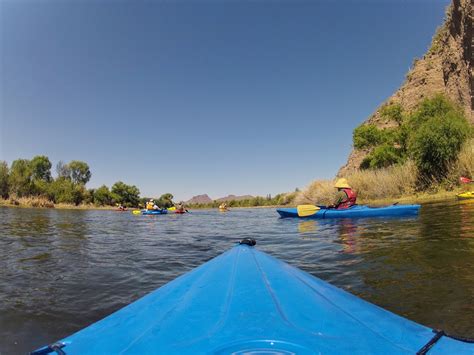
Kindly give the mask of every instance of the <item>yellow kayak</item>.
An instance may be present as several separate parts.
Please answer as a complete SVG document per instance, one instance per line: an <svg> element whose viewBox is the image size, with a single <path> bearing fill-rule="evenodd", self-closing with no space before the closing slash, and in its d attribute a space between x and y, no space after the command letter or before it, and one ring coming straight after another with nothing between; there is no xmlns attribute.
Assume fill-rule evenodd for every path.
<svg viewBox="0 0 474 355"><path fill-rule="evenodd" d="M174 206L166 209L169 211L175 211L176 209L176 207Z"/></svg>
<svg viewBox="0 0 474 355"><path fill-rule="evenodd" d="M458 194L457 197L460 199L473 199L474 197L474 191L468 191L470 192L466 192Z"/></svg>

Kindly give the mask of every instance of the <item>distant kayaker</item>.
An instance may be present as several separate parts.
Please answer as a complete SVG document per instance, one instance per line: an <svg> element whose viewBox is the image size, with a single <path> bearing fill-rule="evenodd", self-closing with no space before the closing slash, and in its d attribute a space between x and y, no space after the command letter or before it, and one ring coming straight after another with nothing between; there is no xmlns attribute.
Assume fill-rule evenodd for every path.
<svg viewBox="0 0 474 355"><path fill-rule="evenodd" d="M342 209L346 209L356 204L357 194L350 186L345 178L341 178L337 180L334 186L338 191L335 199L335 203L327 207L329 208Z"/></svg>
<svg viewBox="0 0 474 355"><path fill-rule="evenodd" d="M176 213L185 213L186 211L185 207L183 202L179 202L176 207Z"/></svg>
<svg viewBox="0 0 474 355"><path fill-rule="evenodd" d="M219 209L222 210L227 210L228 208L227 203L223 202L225 203L221 203L223 204L219 205Z"/></svg>
<svg viewBox="0 0 474 355"><path fill-rule="evenodd" d="M151 199L146 203L146 209L149 210L153 210L154 208L154 201L155 200Z"/></svg>

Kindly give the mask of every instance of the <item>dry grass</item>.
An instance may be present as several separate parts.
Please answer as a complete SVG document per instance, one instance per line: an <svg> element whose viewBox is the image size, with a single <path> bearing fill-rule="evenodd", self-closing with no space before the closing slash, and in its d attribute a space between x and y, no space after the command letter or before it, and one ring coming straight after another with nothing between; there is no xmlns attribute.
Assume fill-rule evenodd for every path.
<svg viewBox="0 0 474 355"><path fill-rule="evenodd" d="M334 181L330 180L316 180L304 189L298 193L294 200L294 204L298 205L301 204L309 204L326 205L334 203L335 196Z"/></svg>
<svg viewBox="0 0 474 355"><path fill-rule="evenodd" d="M388 198L397 198L406 195L412 195L415 191L417 180L417 168L413 162L409 161L404 164L376 170L361 170L353 173L347 176L349 183L358 194L358 197L363 200L368 200Z"/></svg>
<svg viewBox="0 0 474 355"><path fill-rule="evenodd" d="M474 178L474 139L472 139L464 145L459 155L458 161L454 170L455 170L456 174L460 176L464 176L468 177L472 179Z"/></svg>
<svg viewBox="0 0 474 355"><path fill-rule="evenodd" d="M393 198L414 194L417 180L417 170L413 162L407 162L404 165L375 170L360 170L351 174L346 176L349 183L358 194L358 198L363 201ZM334 181L330 180L316 180L298 194L294 202L296 204L304 204L309 203L325 205L333 203L335 196Z"/></svg>
<svg viewBox="0 0 474 355"><path fill-rule="evenodd" d="M49 208L54 208L54 203L47 198L43 196L18 197L14 195L12 195L8 200L4 200L2 204L8 204L14 206L32 207Z"/></svg>

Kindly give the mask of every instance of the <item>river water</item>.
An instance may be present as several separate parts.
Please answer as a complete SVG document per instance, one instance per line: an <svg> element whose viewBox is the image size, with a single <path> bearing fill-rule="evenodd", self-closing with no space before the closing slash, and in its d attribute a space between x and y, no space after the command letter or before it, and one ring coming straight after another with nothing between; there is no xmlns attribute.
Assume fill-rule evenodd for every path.
<svg viewBox="0 0 474 355"><path fill-rule="evenodd" d="M126 305L185 272L216 256L244 237L257 239L257 247L308 272L369 301L422 324L459 335L474 337L474 201L424 204L419 217L399 219L314 220L280 219L274 209L235 209L227 213L210 210L196 210L184 215L143 216L111 211L56 210L0 208L0 354L23 353L66 336Z"/></svg>

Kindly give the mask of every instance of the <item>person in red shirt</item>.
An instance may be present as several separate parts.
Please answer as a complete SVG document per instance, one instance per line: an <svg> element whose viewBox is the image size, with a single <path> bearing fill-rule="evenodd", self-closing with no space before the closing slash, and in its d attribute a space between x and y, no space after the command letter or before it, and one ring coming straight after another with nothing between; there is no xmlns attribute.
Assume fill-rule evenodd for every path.
<svg viewBox="0 0 474 355"><path fill-rule="evenodd" d="M335 203L327 207L329 208L342 209L346 209L351 207L355 205L356 203L357 196L356 192L352 189L345 178L341 178L337 180L334 186L338 191L336 196Z"/></svg>

